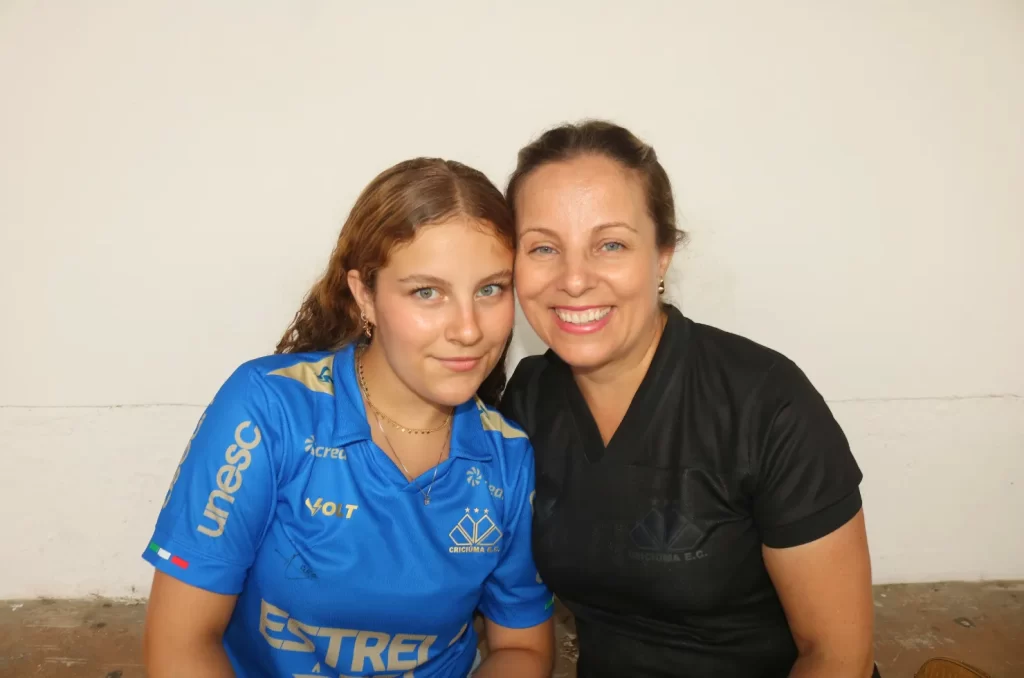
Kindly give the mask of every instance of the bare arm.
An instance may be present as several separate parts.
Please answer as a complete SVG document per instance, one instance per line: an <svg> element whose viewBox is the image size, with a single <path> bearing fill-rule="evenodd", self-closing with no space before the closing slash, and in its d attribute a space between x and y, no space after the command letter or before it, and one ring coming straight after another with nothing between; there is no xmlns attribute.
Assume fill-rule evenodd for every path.
<svg viewBox="0 0 1024 678"><path fill-rule="evenodd" d="M799 652L799 657L790 674L790 678L869 678L874 666L873 641L874 612L871 585L871 567L862 509L846 524L822 538L800 546L778 549L763 547L764 562L782 603Z"/></svg>
<svg viewBox="0 0 1024 678"><path fill-rule="evenodd" d="M552 674L554 662L554 624L552 618L531 628L517 629L501 626L485 618L486 629L489 651L488 657L474 674L474 678L546 678Z"/></svg>
<svg viewBox="0 0 1024 678"><path fill-rule="evenodd" d="M154 577L146 618L143 645L144 661L149 678L234 678L234 673L222 643L222 637L235 606L236 596L212 593L184 583L157 570Z"/></svg>

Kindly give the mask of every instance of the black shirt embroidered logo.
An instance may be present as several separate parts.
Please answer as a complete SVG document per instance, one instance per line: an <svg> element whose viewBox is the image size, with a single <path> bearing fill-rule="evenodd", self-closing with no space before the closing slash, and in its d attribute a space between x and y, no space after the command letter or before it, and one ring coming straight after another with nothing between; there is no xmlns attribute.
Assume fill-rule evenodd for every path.
<svg viewBox="0 0 1024 678"><path fill-rule="evenodd" d="M687 518L673 505L669 504L663 507L653 506L642 519L638 521L630 532L630 537L635 548L627 552L629 559L658 562L687 562L707 557L708 553L698 548L705 536L703 531Z"/></svg>

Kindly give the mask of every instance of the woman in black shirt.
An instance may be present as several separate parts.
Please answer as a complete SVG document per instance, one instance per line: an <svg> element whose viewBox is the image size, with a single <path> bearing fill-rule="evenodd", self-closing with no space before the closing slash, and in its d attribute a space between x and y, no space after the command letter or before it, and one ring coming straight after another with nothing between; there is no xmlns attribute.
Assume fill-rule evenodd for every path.
<svg viewBox="0 0 1024 678"><path fill-rule="evenodd" d="M502 400L505 414L522 425L535 445L537 470L533 549L540 576L575 615L580 648L579 678L664 676L865 678L873 673L871 569L859 488L862 476L844 435L825 402L800 369L784 355L744 338L692 321L660 298L671 257L683 234L677 229L670 181L652 149L622 127L595 121L552 129L521 151L506 194L517 216L516 291L527 320L551 350L520 362Z"/></svg>

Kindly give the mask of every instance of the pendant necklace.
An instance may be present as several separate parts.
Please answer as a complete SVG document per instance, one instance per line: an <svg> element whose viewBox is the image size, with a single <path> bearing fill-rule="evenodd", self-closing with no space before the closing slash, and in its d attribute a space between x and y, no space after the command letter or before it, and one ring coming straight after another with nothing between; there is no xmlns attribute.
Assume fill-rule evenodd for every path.
<svg viewBox="0 0 1024 678"><path fill-rule="evenodd" d="M362 360L357 356L356 362L359 385L365 399L368 404L380 431L390 450L392 455L398 462L408 480L413 483L424 497L424 505L430 505L430 495L445 448L450 438L452 417L453 411L449 413L442 424L432 429L414 429L402 426L382 412L375 406L370 397L363 370ZM429 434L445 428L446 436L442 443L434 469L434 473L426 492L422 488L409 471L387 435L382 423L382 419L386 420L391 425L403 432L413 434Z"/></svg>
<svg viewBox="0 0 1024 678"><path fill-rule="evenodd" d="M426 492L423 489L411 474L388 437L381 423L380 419L374 412L374 416L380 430L391 451L392 454L401 466L407 479L415 485L424 498L423 502L425 506L430 504L430 494L434 483L444 450L450 435L450 427L447 431L448 434L442 444L434 469L434 473Z"/></svg>

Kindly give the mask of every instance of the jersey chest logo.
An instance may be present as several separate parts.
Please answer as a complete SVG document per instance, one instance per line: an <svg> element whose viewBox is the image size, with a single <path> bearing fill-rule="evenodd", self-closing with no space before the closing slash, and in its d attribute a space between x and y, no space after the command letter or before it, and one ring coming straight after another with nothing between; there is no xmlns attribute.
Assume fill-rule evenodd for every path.
<svg viewBox="0 0 1024 678"><path fill-rule="evenodd" d="M466 473L466 481L472 487L482 486L486 487L491 496L499 500L504 500L504 495L503 488L498 487L488 481L484 474L484 472L479 466L472 466Z"/></svg>
<svg viewBox="0 0 1024 678"><path fill-rule="evenodd" d="M699 548L705 538L705 533L696 524L681 513L675 506L669 504L662 507L654 506L635 524L630 532L630 539L633 547L627 551L630 559L649 562L689 562L707 557L707 552Z"/></svg>
<svg viewBox="0 0 1024 678"><path fill-rule="evenodd" d="M495 553L500 552L503 533L491 516L490 509L468 508L448 534L454 546L449 546L449 552L461 554L470 553Z"/></svg>
<svg viewBox="0 0 1024 678"><path fill-rule="evenodd" d="M318 497L313 502L308 496L305 500L305 506L309 511L312 518L318 515L325 517L334 517L346 519L351 519L354 513L359 507L358 505L346 503L339 501L325 501L323 497Z"/></svg>

